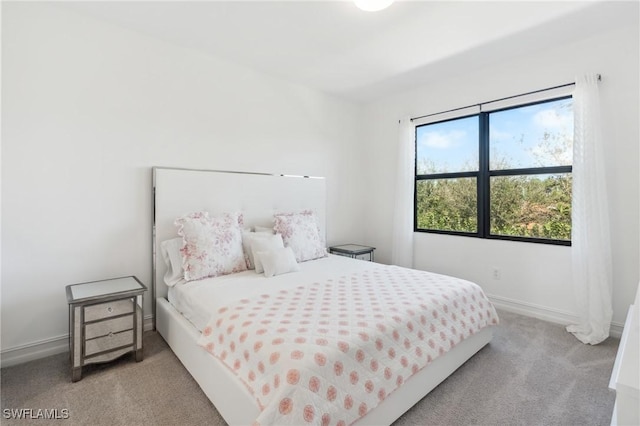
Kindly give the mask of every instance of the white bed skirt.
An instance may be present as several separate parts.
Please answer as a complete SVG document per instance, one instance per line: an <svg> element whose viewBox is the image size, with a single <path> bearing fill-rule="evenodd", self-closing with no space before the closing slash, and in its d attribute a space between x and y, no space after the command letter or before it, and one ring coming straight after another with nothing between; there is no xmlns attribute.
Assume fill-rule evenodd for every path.
<svg viewBox="0 0 640 426"><path fill-rule="evenodd" d="M228 424L233 425L251 425L258 416L260 411L254 397L229 369L197 344L200 332L186 319L164 298L157 298L156 303L156 326L158 331L202 389ZM387 425L392 423L445 379L491 340L494 329L489 326L457 345L446 354L433 361L430 365L411 377L398 389L385 398L380 405L353 424L360 425Z"/></svg>

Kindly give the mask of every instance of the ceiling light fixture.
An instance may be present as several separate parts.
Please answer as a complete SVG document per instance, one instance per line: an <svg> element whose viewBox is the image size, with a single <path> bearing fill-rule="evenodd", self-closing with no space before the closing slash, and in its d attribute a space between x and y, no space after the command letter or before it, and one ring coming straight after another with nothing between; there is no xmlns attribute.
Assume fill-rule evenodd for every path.
<svg viewBox="0 0 640 426"><path fill-rule="evenodd" d="M362 10L371 12L378 11L384 9L388 7L392 4L394 0L354 0L355 5Z"/></svg>

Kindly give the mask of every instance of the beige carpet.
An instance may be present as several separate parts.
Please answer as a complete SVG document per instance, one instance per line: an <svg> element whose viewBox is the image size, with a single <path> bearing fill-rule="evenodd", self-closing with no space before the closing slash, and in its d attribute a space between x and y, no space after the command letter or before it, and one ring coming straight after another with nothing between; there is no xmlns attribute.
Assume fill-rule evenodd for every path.
<svg viewBox="0 0 640 426"><path fill-rule="evenodd" d="M597 346L583 345L557 325L505 312L499 312L502 322L496 331L493 341L397 421L399 425L609 425L615 396L607 387L618 344L618 339L610 339ZM1 370L1 424L126 425L225 425L223 420L159 335L153 331L144 334L145 360L137 364L129 355L109 364L85 367L81 382L71 383L67 353L58 355ZM68 409L69 419L52 421L38 420L11 420L5 418L6 409L31 409Z"/></svg>

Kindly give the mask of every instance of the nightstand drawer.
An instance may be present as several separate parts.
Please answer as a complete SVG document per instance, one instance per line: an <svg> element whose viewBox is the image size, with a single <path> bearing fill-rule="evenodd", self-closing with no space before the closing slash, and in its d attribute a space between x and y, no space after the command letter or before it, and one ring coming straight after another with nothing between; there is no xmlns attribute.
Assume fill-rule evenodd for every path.
<svg viewBox="0 0 640 426"><path fill-rule="evenodd" d="M133 299L125 299L123 300L119 300L93 305L86 306L84 309L84 321L86 322L93 321L133 312Z"/></svg>
<svg viewBox="0 0 640 426"><path fill-rule="evenodd" d="M106 351L127 345L133 345L134 341L133 336L133 330L123 331L124 332L110 334L106 336L85 341L85 356L89 356L96 353Z"/></svg>
<svg viewBox="0 0 640 426"><path fill-rule="evenodd" d="M110 334L133 329L134 324L133 319L133 315L129 315L125 316L102 321L92 323L85 326L85 339L92 339L97 337L106 336Z"/></svg>
<svg viewBox="0 0 640 426"><path fill-rule="evenodd" d="M95 363L100 363L104 362L111 361L127 353L131 352L131 348L124 348L119 350L108 352L97 355L84 358L84 365Z"/></svg>

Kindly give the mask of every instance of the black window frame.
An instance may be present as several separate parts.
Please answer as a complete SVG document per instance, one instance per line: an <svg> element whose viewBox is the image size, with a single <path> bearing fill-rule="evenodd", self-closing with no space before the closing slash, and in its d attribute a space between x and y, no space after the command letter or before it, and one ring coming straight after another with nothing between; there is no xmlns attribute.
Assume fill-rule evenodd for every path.
<svg viewBox="0 0 640 426"><path fill-rule="evenodd" d="M515 176L553 174L572 174L572 165L492 170L490 168L490 143L489 116L494 113L568 99L572 99L572 95L567 95L531 102L519 104L499 109L460 116L453 118L416 125L414 131L414 148L416 154L414 160L414 232L419 232L471 237L495 240L501 240L567 246L571 246L571 240L492 234L490 230L491 224L490 209L491 205L490 194L490 183L492 177L501 176ZM478 142L479 158L478 171L452 172L425 174L418 175L418 158L417 133L419 127L463 119L477 116L479 121L478 125ZM443 230L418 228L418 182L425 180L437 180L476 177L477 195L477 232Z"/></svg>

